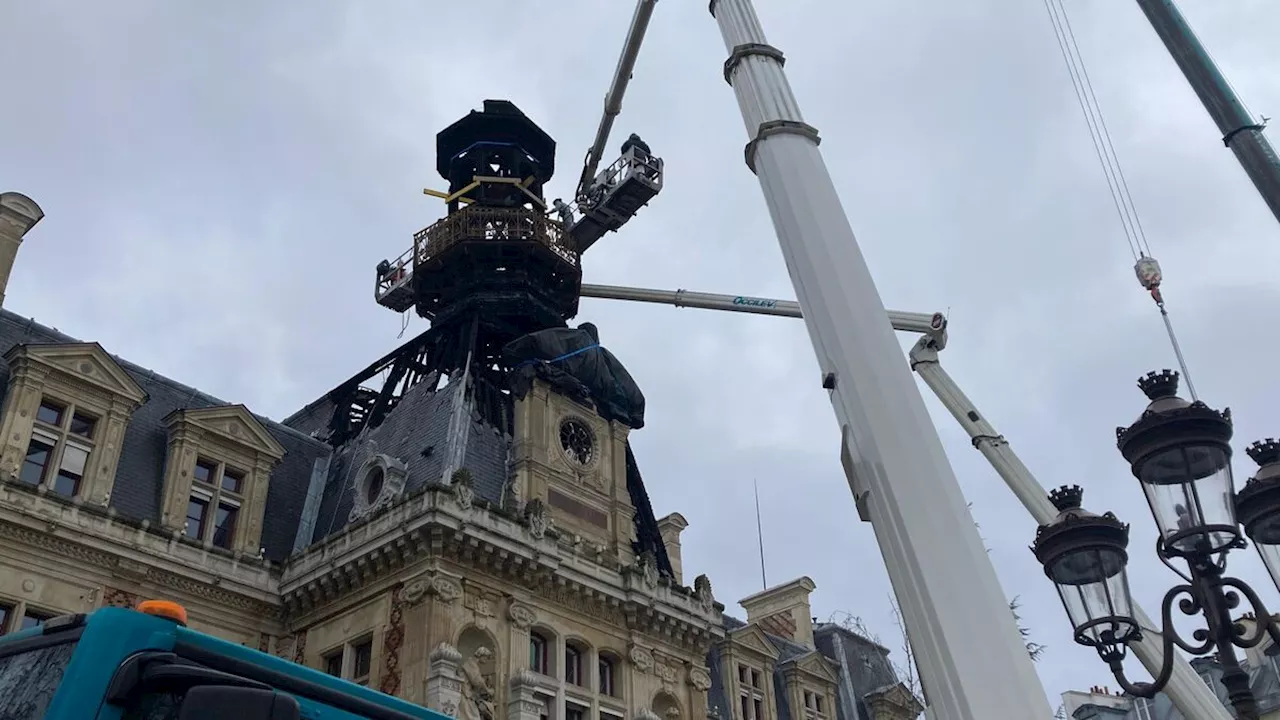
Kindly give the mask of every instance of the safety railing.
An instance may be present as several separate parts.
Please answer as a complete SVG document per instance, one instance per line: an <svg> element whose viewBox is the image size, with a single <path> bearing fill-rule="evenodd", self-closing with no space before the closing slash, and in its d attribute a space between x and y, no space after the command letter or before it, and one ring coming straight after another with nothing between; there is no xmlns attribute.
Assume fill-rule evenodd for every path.
<svg viewBox="0 0 1280 720"><path fill-rule="evenodd" d="M451 214L415 234L413 252L416 264L426 262L460 242L469 241L532 241L545 246L570 265L578 267L579 258L559 222L526 208L497 208L472 205Z"/></svg>

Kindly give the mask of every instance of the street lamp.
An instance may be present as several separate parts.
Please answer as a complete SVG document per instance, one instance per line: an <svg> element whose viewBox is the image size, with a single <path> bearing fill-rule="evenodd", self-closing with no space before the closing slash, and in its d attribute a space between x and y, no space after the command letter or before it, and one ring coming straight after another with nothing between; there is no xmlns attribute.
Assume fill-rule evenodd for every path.
<svg viewBox="0 0 1280 720"><path fill-rule="evenodd" d="M1250 586L1225 574L1227 552L1246 546L1239 524L1257 546L1270 572L1280 587L1280 444L1273 440L1255 444L1246 451L1262 468L1236 496L1230 467L1232 426L1230 410L1216 411L1199 401L1189 402L1177 396L1178 373L1167 370L1148 374L1137 383L1151 402L1136 423L1117 430L1117 446L1142 486L1160 533L1156 545L1157 556L1185 581L1167 592L1162 603L1163 666L1151 683L1129 681L1122 666L1128 647L1144 633L1132 615L1127 571L1128 527L1110 513L1100 516L1081 510L1082 490L1077 486L1059 488L1049 495L1059 514L1052 523L1038 527L1033 551L1058 590L1074 628L1075 642L1095 648L1126 693L1150 699L1170 681L1175 647L1197 656L1215 653L1223 669L1222 682L1240 720L1257 720L1258 712L1247 674L1236 657L1235 648L1253 648L1268 634L1280 646L1280 628ZM1195 631L1190 642L1180 636L1172 621L1175 599L1178 611L1187 616L1203 615L1205 627ZM1248 599L1259 624L1252 633L1231 618L1231 611L1240 605L1241 594ZM1186 574L1171 563L1175 558L1186 562Z"/></svg>

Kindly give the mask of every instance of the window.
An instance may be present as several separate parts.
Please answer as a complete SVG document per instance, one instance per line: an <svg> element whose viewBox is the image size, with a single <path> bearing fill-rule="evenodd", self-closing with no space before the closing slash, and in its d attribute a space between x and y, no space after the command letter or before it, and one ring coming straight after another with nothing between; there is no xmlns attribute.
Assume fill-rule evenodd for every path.
<svg viewBox="0 0 1280 720"><path fill-rule="evenodd" d="M28 608L23 615L18 629L24 630L36 627L43 624L47 620L55 616L51 614Z"/></svg>
<svg viewBox="0 0 1280 720"><path fill-rule="evenodd" d="M352 681L361 685L368 686L370 681L372 662L372 638L367 636L362 639L348 643L322 656L322 667L327 674Z"/></svg>
<svg viewBox="0 0 1280 720"><path fill-rule="evenodd" d="M534 671L545 675L549 673L549 667L548 644L546 638L537 632L533 630L530 634L529 652L530 656L529 661L530 669Z"/></svg>
<svg viewBox="0 0 1280 720"><path fill-rule="evenodd" d="M1153 704L1152 700L1145 698L1135 698L1134 704L1134 708L1136 712L1136 720L1155 720Z"/></svg>
<svg viewBox="0 0 1280 720"><path fill-rule="evenodd" d="M337 677L342 677L342 672L343 658L344 654L343 649L339 650L323 658L324 670L327 674Z"/></svg>
<svg viewBox="0 0 1280 720"><path fill-rule="evenodd" d="M742 664L738 666L739 693L741 717L736 720L765 720L764 689L761 671Z"/></svg>
<svg viewBox="0 0 1280 720"><path fill-rule="evenodd" d="M565 706L564 720L585 720L587 713L586 708L566 701Z"/></svg>
<svg viewBox="0 0 1280 720"><path fill-rule="evenodd" d="M600 657L598 663L598 692L604 695L611 696L615 696L614 663L610 658L604 657Z"/></svg>
<svg viewBox="0 0 1280 720"><path fill-rule="evenodd" d="M0 718L43 718L49 705L58 689L67 666L76 647L75 642L63 642L0 657Z"/></svg>
<svg viewBox="0 0 1280 720"><path fill-rule="evenodd" d="M583 660L584 652L579 648L571 644L566 644L565 650L564 665L565 672L564 679L569 683L578 686L584 686Z"/></svg>
<svg viewBox="0 0 1280 720"><path fill-rule="evenodd" d="M245 474L222 463L200 458L195 463L191 493L189 498L185 529L186 536L199 542L207 542L216 547L232 549L237 521L243 500L242 496Z"/></svg>
<svg viewBox="0 0 1280 720"><path fill-rule="evenodd" d="M74 407L46 397L42 399L19 477L22 482L47 489L54 494L69 498L79 497L97 426L97 418Z"/></svg>
<svg viewBox="0 0 1280 720"><path fill-rule="evenodd" d="M803 690L805 717L810 720L822 720L826 717L824 705L824 695L810 690Z"/></svg>
<svg viewBox="0 0 1280 720"><path fill-rule="evenodd" d="M351 680L356 683L365 686L369 685L372 661L372 639L367 639L353 646L354 656Z"/></svg>

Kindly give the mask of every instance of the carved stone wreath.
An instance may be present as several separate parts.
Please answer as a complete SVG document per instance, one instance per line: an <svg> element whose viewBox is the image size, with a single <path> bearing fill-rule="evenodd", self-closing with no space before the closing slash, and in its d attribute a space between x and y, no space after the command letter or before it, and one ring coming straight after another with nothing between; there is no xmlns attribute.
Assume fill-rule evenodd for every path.
<svg viewBox="0 0 1280 720"><path fill-rule="evenodd" d="M706 692L711 686L711 678L709 672L703 668L693 667L689 669L688 678L689 684L693 686L698 692Z"/></svg>
<svg viewBox="0 0 1280 720"><path fill-rule="evenodd" d="M407 478L407 467L405 463L387 454L377 453L372 455L362 464L353 477L353 504L347 522L352 522L371 514L391 504L402 496Z"/></svg>
<svg viewBox="0 0 1280 720"><path fill-rule="evenodd" d="M649 672L652 668L654 664L654 660L652 654L642 647L633 645L629 651L628 658L633 666L641 672Z"/></svg>

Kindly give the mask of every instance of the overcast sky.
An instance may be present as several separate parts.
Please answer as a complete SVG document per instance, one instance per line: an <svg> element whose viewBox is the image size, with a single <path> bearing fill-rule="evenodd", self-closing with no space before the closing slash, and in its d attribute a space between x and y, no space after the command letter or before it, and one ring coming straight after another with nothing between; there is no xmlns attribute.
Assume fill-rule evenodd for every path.
<svg viewBox="0 0 1280 720"><path fill-rule="evenodd" d="M280 419L397 345L403 319L372 300L373 269L444 212L421 188L436 187L434 133L490 98L511 99L559 141L559 173L547 192L568 196L594 128L634 4L625 0L540 2L434 3L427 0L181 3L170 0L1 2L0 189L30 194L48 214L19 254L5 306L204 390ZM942 362L1046 486L1082 483L1090 508L1114 510L1133 525L1133 589L1150 611L1175 578L1153 558L1154 527L1141 493L1114 446L1114 427L1132 422L1145 405L1133 381L1148 370L1175 366L1156 309L1134 279L1123 236L1042 3L1006 0L757 0L769 40L787 54L789 76L807 121L821 130L823 152L888 308L950 312L952 336ZM632 437L656 511L685 514L685 575L709 572L717 596L729 606L760 587L751 487L759 480L769 584L806 574L815 580L814 615L853 612L896 649L887 578L870 526L859 523L838 461L839 437L802 323L792 320L584 299L580 319L598 323L602 341L626 364L648 397L648 426ZM1276 319L1280 230L1134 3L1117 0L1067 0L1072 21L1152 248L1165 270L1168 301L1201 397L1235 412L1238 447L1280 431ZM705 2L660 1L608 154L633 130L667 161L666 189L622 234L606 236L583 259L587 282L793 298L759 186L741 160L746 136L733 94L721 76L725 50ZM927 399L1008 596L1019 596L1034 638L1050 646L1038 670L1052 702L1062 690L1114 683L1092 651L1073 646L1065 613L1029 551L1035 525L940 405ZM1182 0L1183 10L1254 113L1280 116L1280 9L1273 0ZM1232 564L1276 606L1280 597L1250 550ZM1237 452L1237 483L1251 474L1251 461ZM414 317L405 337L426 327Z"/></svg>

